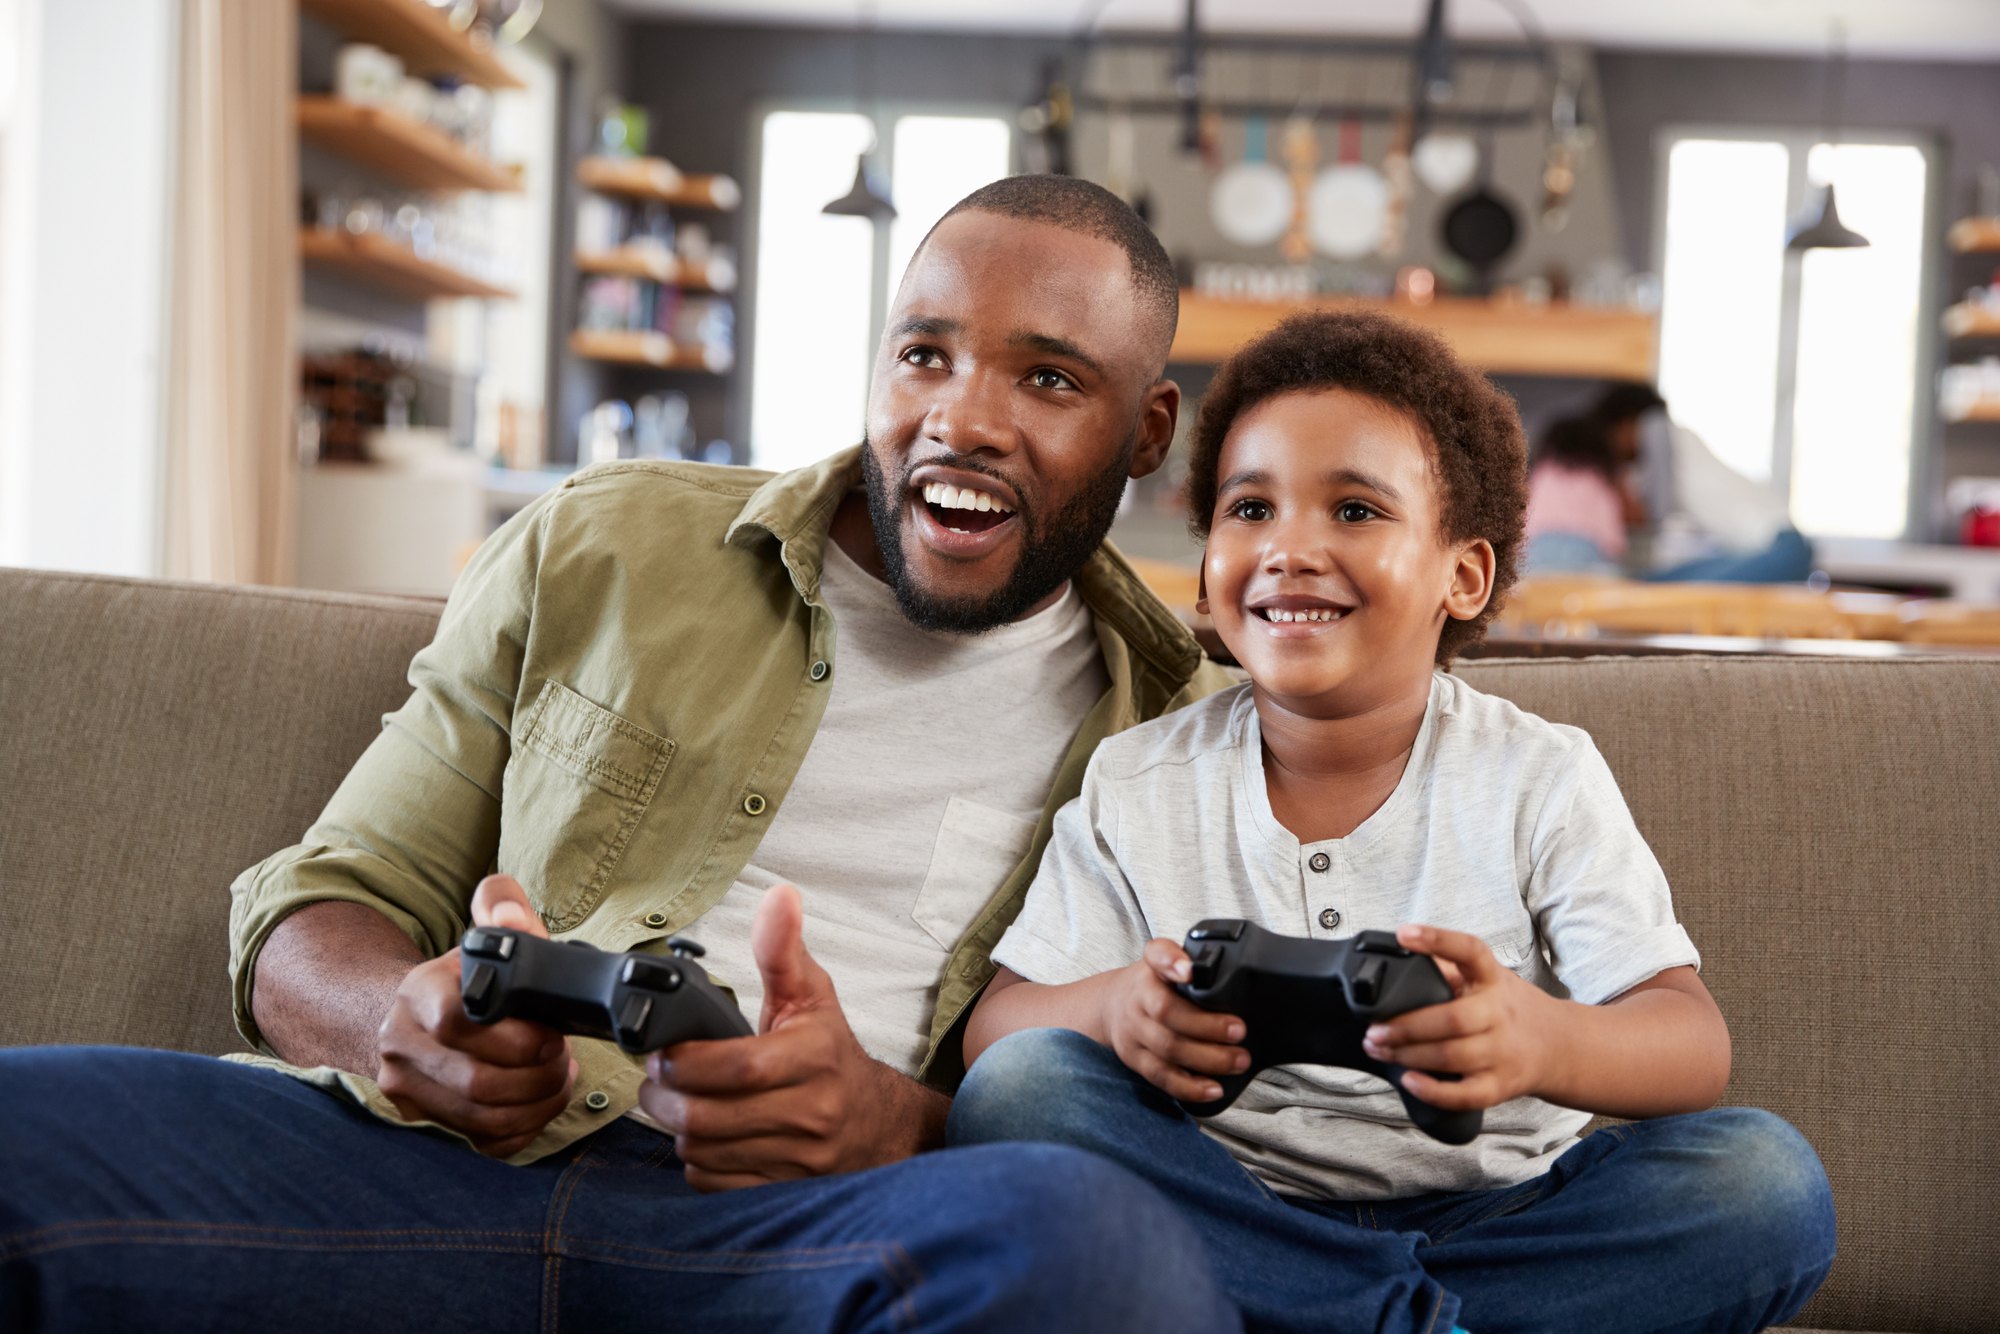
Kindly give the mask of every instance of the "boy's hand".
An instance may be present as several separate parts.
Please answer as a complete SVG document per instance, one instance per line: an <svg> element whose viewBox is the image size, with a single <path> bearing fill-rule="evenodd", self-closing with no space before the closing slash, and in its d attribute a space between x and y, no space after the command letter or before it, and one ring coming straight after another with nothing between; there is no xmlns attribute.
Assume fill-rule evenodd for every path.
<svg viewBox="0 0 2000 1334"><path fill-rule="evenodd" d="M1403 947L1431 956L1452 984L1456 999L1403 1014L1393 1020L1371 1026L1364 1038L1364 1050L1374 1059L1412 1067L1403 1078L1403 1088L1422 1101L1446 1110L1482 1110L1533 1092L1547 1081L1552 1051L1547 1039L1557 1017L1548 1011L1559 1002L1500 964L1478 936L1426 926L1403 926L1396 935ZM1419 1072L1424 1070L1459 1074L1459 1081L1444 1081Z"/></svg>
<svg viewBox="0 0 2000 1334"><path fill-rule="evenodd" d="M1250 1066L1249 1052L1238 1045L1245 1033L1244 1023L1234 1016L1208 1012L1175 992L1171 984L1187 981L1192 970L1187 954L1176 941L1158 937L1147 944L1140 960L1111 975L1114 980L1103 996L1100 1025L1115 1053L1127 1066L1172 1097L1191 1102L1207 1102L1222 1097L1222 1089L1209 1077L1241 1072Z"/></svg>

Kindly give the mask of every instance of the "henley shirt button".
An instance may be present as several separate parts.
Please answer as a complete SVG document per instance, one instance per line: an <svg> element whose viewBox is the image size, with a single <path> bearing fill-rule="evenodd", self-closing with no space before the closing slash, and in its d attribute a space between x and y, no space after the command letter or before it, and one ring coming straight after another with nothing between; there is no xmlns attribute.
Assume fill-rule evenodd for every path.
<svg viewBox="0 0 2000 1334"><path fill-rule="evenodd" d="M666 926L668 919L666 914L656 911L646 915L644 922L646 926L653 928L662 928Z"/></svg>
<svg viewBox="0 0 2000 1334"><path fill-rule="evenodd" d="M829 665L823 660L817 660L812 663L810 670L810 677L812 681L817 682L823 681L829 673Z"/></svg>
<svg viewBox="0 0 2000 1334"><path fill-rule="evenodd" d="M767 807L767 801L761 794L751 793L743 801L742 808L747 814L754 817L763 814Z"/></svg>
<svg viewBox="0 0 2000 1334"><path fill-rule="evenodd" d="M1314 872L1324 872L1328 870L1330 865L1330 857L1324 852L1312 854L1308 864Z"/></svg>
<svg viewBox="0 0 2000 1334"><path fill-rule="evenodd" d="M610 1104L611 1100L608 1094L599 1089L587 1094L584 1100L586 1107L592 1111L604 1111Z"/></svg>
<svg viewBox="0 0 2000 1334"><path fill-rule="evenodd" d="M1329 930L1336 928L1341 920L1341 915L1336 909L1326 908L1321 911L1318 920L1322 927Z"/></svg>

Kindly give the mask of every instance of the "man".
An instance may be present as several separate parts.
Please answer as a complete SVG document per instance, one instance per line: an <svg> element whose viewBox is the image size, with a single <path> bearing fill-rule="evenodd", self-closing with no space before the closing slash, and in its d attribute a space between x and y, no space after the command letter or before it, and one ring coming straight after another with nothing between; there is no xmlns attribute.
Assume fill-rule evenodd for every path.
<svg viewBox="0 0 2000 1334"><path fill-rule="evenodd" d="M776 479L696 466L629 464L590 470L521 513L476 555L410 678L414 689L302 841L246 872L232 889L232 955L238 1023L280 1073L168 1053L43 1049L0 1055L0 1324L543 1327L856 1328L1231 1328L1197 1241L1164 1200L1099 1159L1043 1145L939 1154L960 1020L991 971L989 958L1098 739L1216 688L1222 678L1102 541L1125 483L1158 467L1173 436L1179 390L1161 375L1177 312L1172 270L1153 236L1109 193L1073 179L1022 177L984 187L947 214L911 262L878 354L863 447ZM473 1026L458 1007L456 942L469 921L652 951L686 930L759 1026L758 1037L668 1048L641 1071L614 1049L518 1020Z"/></svg>

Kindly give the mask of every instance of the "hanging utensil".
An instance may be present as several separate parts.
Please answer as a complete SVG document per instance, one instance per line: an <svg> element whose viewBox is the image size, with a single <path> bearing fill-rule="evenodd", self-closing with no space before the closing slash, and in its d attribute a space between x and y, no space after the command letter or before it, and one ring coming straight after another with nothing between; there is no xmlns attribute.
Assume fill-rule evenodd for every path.
<svg viewBox="0 0 2000 1334"><path fill-rule="evenodd" d="M1472 190L1453 203L1442 218L1441 233L1446 248L1470 267L1476 276L1476 290L1483 294L1490 291L1492 269L1517 243L1519 232L1518 209L1490 186L1495 156L1490 128L1483 134L1477 182Z"/></svg>
<svg viewBox="0 0 2000 1334"><path fill-rule="evenodd" d="M1412 187L1413 170L1411 160L1412 139L1415 119L1413 112L1406 110L1398 116L1392 133L1390 146L1381 168L1388 190L1376 253L1387 260L1401 256L1407 238L1407 206Z"/></svg>
<svg viewBox="0 0 2000 1334"><path fill-rule="evenodd" d="M1319 173L1312 185L1308 202L1309 232L1312 245L1322 253L1337 259L1357 259L1374 251L1381 242L1390 189L1381 173L1361 160L1361 123L1351 116L1339 123L1338 162Z"/></svg>
<svg viewBox="0 0 2000 1334"><path fill-rule="evenodd" d="M1313 172L1318 160L1318 145L1310 114L1300 111L1288 118L1284 133L1284 153L1289 175L1289 187L1293 203L1289 227L1280 243L1280 253L1290 263L1303 263L1311 258L1312 248L1309 231L1307 198L1313 184Z"/></svg>
<svg viewBox="0 0 2000 1334"><path fill-rule="evenodd" d="M1294 215L1294 186L1283 170L1267 160L1267 132L1264 118L1250 115L1245 122L1245 157L1222 172L1211 190L1211 213L1216 226L1224 238L1238 245L1263 246L1280 239Z"/></svg>

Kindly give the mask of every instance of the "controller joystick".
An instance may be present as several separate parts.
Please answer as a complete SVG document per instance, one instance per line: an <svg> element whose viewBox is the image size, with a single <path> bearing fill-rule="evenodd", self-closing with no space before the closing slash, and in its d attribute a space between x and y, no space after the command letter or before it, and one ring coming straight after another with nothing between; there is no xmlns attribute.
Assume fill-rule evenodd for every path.
<svg viewBox="0 0 2000 1334"><path fill-rule="evenodd" d="M474 926L461 940L461 997L467 1017L482 1024L518 1016L570 1034L610 1040L629 1053L640 1054L688 1040L750 1036L754 1031L736 1005L695 960L705 953L699 944L678 936L669 940L670 958L641 952L614 954L577 941L559 942L509 928Z"/></svg>
<svg viewBox="0 0 2000 1334"><path fill-rule="evenodd" d="M1189 930L1184 946L1191 960L1191 979L1175 989L1204 1009L1236 1015L1244 1021L1251 1064L1245 1072L1216 1078L1223 1095L1210 1103L1181 1102L1190 1115L1209 1117L1226 1110L1261 1071L1275 1065L1307 1064L1339 1066L1380 1076L1395 1087L1415 1125L1442 1143L1463 1146L1478 1135L1484 1118L1480 1111L1448 1111L1425 1103L1403 1090L1398 1079L1408 1067L1374 1060L1362 1048L1363 1034L1371 1024L1454 998L1450 986L1432 958L1404 949L1390 932L1365 931L1344 940L1325 941L1281 935L1239 919L1208 919Z"/></svg>

